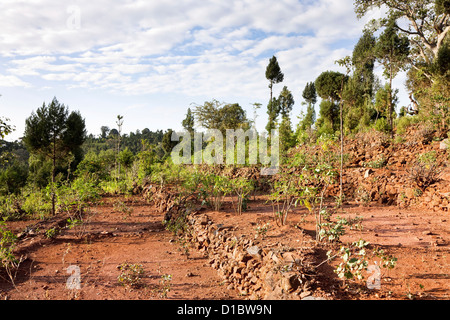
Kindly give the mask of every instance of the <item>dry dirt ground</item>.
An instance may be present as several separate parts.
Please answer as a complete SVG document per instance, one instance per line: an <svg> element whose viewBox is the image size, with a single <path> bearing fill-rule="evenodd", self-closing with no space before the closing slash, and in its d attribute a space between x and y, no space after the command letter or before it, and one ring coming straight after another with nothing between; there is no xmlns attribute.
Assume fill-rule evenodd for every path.
<svg viewBox="0 0 450 320"><path fill-rule="evenodd" d="M49 221L17 221L8 223L9 228L22 236L15 255L23 259L12 282L5 272L0 274L0 298L14 300L60 299L99 300L173 299L178 300L229 300L246 299L236 292L227 288L215 270L209 266L207 257L193 248L185 246L162 226L163 214L159 213L139 196L124 197L105 197L98 203L92 205L85 217L85 223L81 226L64 230L52 240L45 237L44 232L65 219L57 217ZM449 299L450 289L450 226L448 213L374 205L367 207L361 207L353 203L347 203L343 210L334 214L347 218L362 217L362 228L350 230L340 239L344 242L363 239L384 250L398 259L396 266L393 270L382 270L380 290L365 289L364 283L346 286L333 271L338 261L322 264L317 270L320 276L315 295L331 299L367 299L380 300L427 299L438 300ZM288 215L288 225L280 227L275 224L271 205L267 203L263 195L250 200L248 211L237 217L229 200L220 212L207 211L207 215L216 223L232 226L235 233L255 237L257 227L269 223L269 228L263 241L265 246L285 245L294 248L314 245L315 229L314 218L303 209L298 208ZM118 267L124 263L143 265L142 284L136 288L121 285L117 279L121 273ZM78 266L80 273L80 289L67 288L68 279L72 277L69 266ZM316 248L316 260L318 264L327 258L325 254L327 248ZM23 233L27 226L35 226L29 232ZM162 281L165 275L171 275L171 280ZM380 263L374 259L369 264Z"/></svg>

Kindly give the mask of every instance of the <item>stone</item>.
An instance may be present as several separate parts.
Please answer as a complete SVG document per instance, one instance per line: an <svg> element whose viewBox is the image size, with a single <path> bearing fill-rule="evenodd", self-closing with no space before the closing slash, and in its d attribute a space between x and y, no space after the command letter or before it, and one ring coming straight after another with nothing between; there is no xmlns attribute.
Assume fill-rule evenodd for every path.
<svg viewBox="0 0 450 320"><path fill-rule="evenodd" d="M407 188L405 191L405 196L409 199L413 199L415 197L415 193L413 188Z"/></svg>
<svg viewBox="0 0 450 320"><path fill-rule="evenodd" d="M281 282L281 286L284 291L289 293L294 291L299 287L300 283L300 282L296 273L292 272L291 272L283 274Z"/></svg>
<svg viewBox="0 0 450 320"><path fill-rule="evenodd" d="M448 138L446 139L441 141L440 144L440 150L445 150L450 149L450 139Z"/></svg>
<svg viewBox="0 0 450 320"><path fill-rule="evenodd" d="M256 245L248 248L246 250L248 254L249 255L253 258L257 260L262 260L262 258L261 253L260 255L261 249L257 246Z"/></svg>
<svg viewBox="0 0 450 320"><path fill-rule="evenodd" d="M371 169L367 169L364 174L364 178L367 179L374 171Z"/></svg>

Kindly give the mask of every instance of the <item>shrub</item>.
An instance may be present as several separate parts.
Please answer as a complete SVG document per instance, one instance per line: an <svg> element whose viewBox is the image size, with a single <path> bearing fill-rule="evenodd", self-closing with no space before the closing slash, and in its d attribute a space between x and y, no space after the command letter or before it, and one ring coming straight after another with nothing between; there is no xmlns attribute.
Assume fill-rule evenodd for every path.
<svg viewBox="0 0 450 320"><path fill-rule="evenodd" d="M442 169L437 165L436 160L436 151L430 151L430 152L419 155L416 160L408 171L409 178L414 182L421 191L425 191L425 189L439 180L439 175Z"/></svg>
<svg viewBox="0 0 450 320"><path fill-rule="evenodd" d="M117 267L121 272L119 276L118 277L118 281L121 285L135 288L141 286L142 284L142 278L144 274L144 270L142 264L137 264L123 263Z"/></svg>
<svg viewBox="0 0 450 320"><path fill-rule="evenodd" d="M127 148L126 148L120 152L118 156L118 160L120 164L127 168L129 168L130 167L134 160L134 156L132 152Z"/></svg>
<svg viewBox="0 0 450 320"><path fill-rule="evenodd" d="M412 125L418 122L418 120L417 116L403 116L405 117L398 118L397 122L396 133L399 135L403 135L405 134L407 129Z"/></svg>
<svg viewBox="0 0 450 320"><path fill-rule="evenodd" d="M7 229L4 221L0 221L0 267L7 269L12 268L10 267L15 267L18 261L14 255L13 252L17 238L11 231Z"/></svg>
<svg viewBox="0 0 450 320"><path fill-rule="evenodd" d="M21 188L25 185L28 177L28 170L27 166L14 160L12 164L0 172L0 194L16 194L20 193Z"/></svg>
<svg viewBox="0 0 450 320"><path fill-rule="evenodd" d="M239 177L232 180L231 183L232 188L233 192L237 195L237 204L235 208L236 213L238 214L242 214L242 212L247 210L247 206L248 196L254 189L254 181L246 178L240 177ZM234 200L233 202L233 207L234 205Z"/></svg>
<svg viewBox="0 0 450 320"><path fill-rule="evenodd" d="M375 122L374 127L374 129L381 132L385 133L389 133L390 131L390 126L386 118L380 118Z"/></svg>
<svg viewBox="0 0 450 320"><path fill-rule="evenodd" d="M213 174L205 174L201 180L202 188L201 186L200 193L201 195L207 203L212 206L215 211L219 211L221 208L223 202L223 198L229 193L231 192L231 184L230 180L226 177Z"/></svg>

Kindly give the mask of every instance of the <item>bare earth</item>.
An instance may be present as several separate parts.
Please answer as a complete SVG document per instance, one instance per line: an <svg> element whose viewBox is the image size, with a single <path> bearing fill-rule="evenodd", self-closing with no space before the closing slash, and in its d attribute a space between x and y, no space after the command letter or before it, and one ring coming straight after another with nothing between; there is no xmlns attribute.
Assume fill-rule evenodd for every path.
<svg viewBox="0 0 450 320"><path fill-rule="evenodd" d="M173 235L162 226L163 216L139 196L124 197L106 197L98 204L92 205L84 226L64 230L54 239L45 238L43 232L65 217L57 217L45 223L37 221L8 222L9 228L19 235L29 225L38 226L30 233L23 235L15 254L24 258L12 282L5 272L0 274L0 298L14 300L65 300L69 299L90 300L135 300L139 299L218 300L246 299L233 290L227 289L216 270L210 267L207 256L190 246L186 251ZM381 289L354 293L350 290L343 289L342 282L332 270L337 262L325 263L317 271L322 275L317 294L328 299L448 299L450 292L450 228L448 212L430 211L383 206L361 207L349 202L337 215L344 217L362 217L362 230L350 230L340 239L344 242L363 239L381 248L398 258L396 267L388 271L383 269ZM272 209L262 195L249 203L249 211L237 217L228 201L221 212L206 212L214 222L233 226L235 232L254 237L256 225L268 222L272 225L264 240L265 245L270 246L282 242L293 247L308 246L314 237L314 218L306 213L305 209L297 209L288 216L288 226L277 227L273 219ZM123 263L141 264L145 272L142 285L136 288L123 286L117 281L121 271L117 267ZM72 265L80 267L81 289L68 289L66 284L70 276L66 269ZM123 213L113 205L119 201L125 202L129 210ZM166 292L161 281L163 275L171 275L173 280L166 282ZM325 260L325 250L316 257L318 262Z"/></svg>

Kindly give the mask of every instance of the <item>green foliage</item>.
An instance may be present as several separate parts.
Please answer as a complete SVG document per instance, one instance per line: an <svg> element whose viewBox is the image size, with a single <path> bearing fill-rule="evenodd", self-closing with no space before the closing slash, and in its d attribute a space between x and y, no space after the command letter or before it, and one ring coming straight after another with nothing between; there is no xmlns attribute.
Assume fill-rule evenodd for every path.
<svg viewBox="0 0 450 320"><path fill-rule="evenodd" d="M436 163L437 157L437 152L434 150L427 152L417 155L417 162L426 166L430 166Z"/></svg>
<svg viewBox="0 0 450 320"><path fill-rule="evenodd" d="M3 139L14 130L14 127L7 123L9 120L9 119L2 117L0 117L0 139Z"/></svg>
<svg viewBox="0 0 450 320"><path fill-rule="evenodd" d="M28 168L25 163L20 162L16 160L10 164L4 169L0 171L0 194L6 195L9 194L16 194L20 193L21 188L25 186L28 176Z"/></svg>
<svg viewBox="0 0 450 320"><path fill-rule="evenodd" d="M363 164L364 167L368 168L372 168L376 169L383 168L385 165L386 167L387 162L386 157L385 159L384 155L382 155L378 157L379 158L371 161L368 161Z"/></svg>
<svg viewBox="0 0 450 320"><path fill-rule="evenodd" d="M328 100L333 103L339 101L341 98L341 92L343 88L343 84L345 84L348 80L348 76L345 75L339 72L331 71L326 71L321 73L315 81L315 87L318 95L323 99Z"/></svg>
<svg viewBox="0 0 450 320"><path fill-rule="evenodd" d="M23 200L21 204L21 208L27 214L31 216L38 217L41 219L48 217L52 212L51 196L47 189L35 189L27 187L22 190L22 196Z"/></svg>
<svg viewBox="0 0 450 320"><path fill-rule="evenodd" d="M145 273L144 269L142 264L137 264L123 263L116 268L120 271L120 273L117 279L119 283L123 286L133 288L139 288L142 284L142 279Z"/></svg>
<svg viewBox="0 0 450 320"><path fill-rule="evenodd" d="M233 199L233 205L236 213L240 215L242 212L247 210L248 195L254 190L255 186L254 181L243 177L236 177L231 182L231 187L233 191L237 197L237 204L235 205Z"/></svg>
<svg viewBox="0 0 450 320"><path fill-rule="evenodd" d="M334 272L338 274L339 278L351 279L355 278L359 280L363 279L363 275L362 271L367 269L368 263L366 259L366 252L365 248L369 243L363 240L358 241L354 242L348 247L342 246L339 251L340 256L342 261L337 267Z"/></svg>
<svg viewBox="0 0 450 320"><path fill-rule="evenodd" d="M232 192L232 181L228 178L224 176L220 176L213 174L206 174L201 177L201 187L199 191L200 195L203 199L203 203L207 203L216 211L220 211L223 201L224 197L228 194Z"/></svg>
<svg viewBox="0 0 450 320"><path fill-rule="evenodd" d="M120 164L127 168L129 168L132 164L134 160L134 156L132 152L127 148L126 148L120 152L118 156L118 160Z"/></svg>
<svg viewBox="0 0 450 320"><path fill-rule="evenodd" d="M268 133L271 134L272 130L276 129L277 124L277 120L280 112L280 108L278 100L276 98L272 98L269 102L267 106L268 122L265 128Z"/></svg>
<svg viewBox="0 0 450 320"><path fill-rule="evenodd" d="M342 218L335 223L329 222L321 223L319 226L319 239L321 240L326 239L330 242L337 242L339 241L341 236L345 234L345 228L344 226L348 224L347 220ZM323 216L323 212L319 213Z"/></svg>
<svg viewBox="0 0 450 320"><path fill-rule="evenodd" d="M267 233L271 227L269 222L265 223L267 224L262 225L258 224L258 225L255 229L256 233L255 235L255 239L256 239L260 237L262 238L260 239L264 239Z"/></svg>
<svg viewBox="0 0 450 320"><path fill-rule="evenodd" d="M164 299L167 298L168 294L171 290L172 286L171 282L172 280L172 275L168 274L162 274L160 278L160 285L159 294L160 298Z"/></svg>
<svg viewBox="0 0 450 320"><path fill-rule="evenodd" d="M70 211L74 206L77 210L81 210L84 205L88 202L97 200L100 196L100 189L97 184L97 181L91 176L86 174L77 178L71 182L63 182L57 185L56 190L57 198L57 202L59 206L61 211Z"/></svg>
<svg viewBox="0 0 450 320"><path fill-rule="evenodd" d="M276 179L273 184L272 192L269 197L272 204L274 216L277 224L280 225L285 225L286 223L288 214L293 207L297 206L298 203L303 195L304 191L300 183L302 178L300 174L290 174L286 172L282 172L278 174Z"/></svg>
<svg viewBox="0 0 450 320"><path fill-rule="evenodd" d="M390 126L387 119L386 121L386 118L380 118L373 124L374 129L380 132L387 133L389 133L391 128L390 127Z"/></svg>
<svg viewBox="0 0 450 320"><path fill-rule="evenodd" d="M194 116L190 108L189 107L187 111L186 118L182 121L182 125L185 130L191 133L195 132L194 131Z"/></svg>
<svg viewBox="0 0 450 320"><path fill-rule="evenodd" d="M56 227L54 227L47 230L46 230L44 234L46 238L51 239L53 239L57 237L60 232L60 229Z"/></svg>
<svg viewBox="0 0 450 320"><path fill-rule="evenodd" d="M17 237L9 230L8 230L4 221L0 221L0 267L4 268L8 268L15 267L18 261L17 260L13 253L17 239Z"/></svg>
<svg viewBox="0 0 450 320"><path fill-rule="evenodd" d="M403 116L405 117L398 118L396 124L396 133L399 135L404 135L406 132L407 128L408 128L412 125L417 123L419 121L417 116Z"/></svg>
<svg viewBox="0 0 450 320"><path fill-rule="evenodd" d="M105 151L103 150L98 153L91 151L87 153L82 161L78 165L75 175L80 176L85 174L89 174L95 177L99 180L104 180L110 176L110 171L113 169L115 156L114 154L114 150L110 149Z"/></svg>
<svg viewBox="0 0 450 320"><path fill-rule="evenodd" d="M267 65L265 74L266 78L270 82L269 87L271 91L271 101L272 99L272 94L273 84L276 84L284 81L284 74L282 73L276 57L274 56L269 60L269 64Z"/></svg>
<svg viewBox="0 0 450 320"><path fill-rule="evenodd" d="M240 129L238 128L246 129L250 127L250 123L247 118L245 110L237 103L231 104L224 104L216 100L212 100L196 107L193 113L199 125L207 129L215 129L219 130L224 134L227 129Z"/></svg>
<svg viewBox="0 0 450 320"><path fill-rule="evenodd" d="M317 100L317 94L314 82L308 82L305 86L305 87L302 93L302 96L308 104L308 105L313 106L316 104Z"/></svg>
<svg viewBox="0 0 450 320"><path fill-rule="evenodd" d="M172 150L178 143L179 142L173 141L172 140L172 136L174 132L172 129L168 129L164 134L162 140L162 144L161 144L166 156L170 154Z"/></svg>
<svg viewBox="0 0 450 320"><path fill-rule="evenodd" d="M30 152L43 154L53 159L57 159L71 151L75 151L85 141L86 133L84 121L78 112L73 112L69 114L68 110L63 104L61 105L55 97L47 107L44 102L42 107L37 109L35 114L34 111L30 117L26 119L26 125L23 140Z"/></svg>

